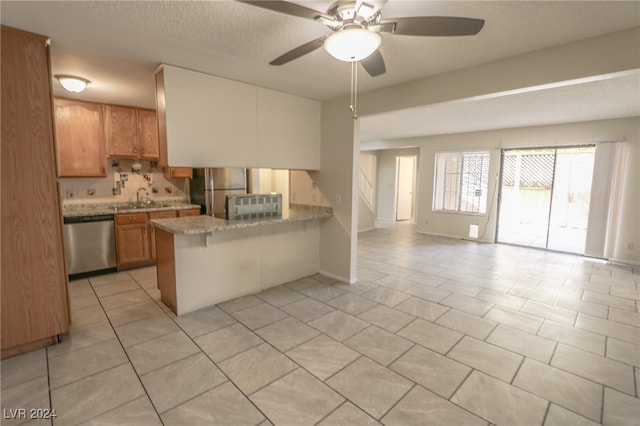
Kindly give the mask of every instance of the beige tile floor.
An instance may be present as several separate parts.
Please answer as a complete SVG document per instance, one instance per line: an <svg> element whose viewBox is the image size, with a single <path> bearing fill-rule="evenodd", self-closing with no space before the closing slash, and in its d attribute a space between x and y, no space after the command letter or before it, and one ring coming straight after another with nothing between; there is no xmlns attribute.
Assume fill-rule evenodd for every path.
<svg viewBox="0 0 640 426"><path fill-rule="evenodd" d="M15 409L56 409L55 425L89 424L172 425L366 425L373 424L402 425L640 425L640 273L630 267L603 263L581 257L503 245L480 244L416 234L410 226L367 231L359 236L358 284L348 285L317 275L177 318L159 300L154 267L70 282L70 295L74 324L60 344L2 361L2 425L48 424L52 421L10 418Z"/></svg>

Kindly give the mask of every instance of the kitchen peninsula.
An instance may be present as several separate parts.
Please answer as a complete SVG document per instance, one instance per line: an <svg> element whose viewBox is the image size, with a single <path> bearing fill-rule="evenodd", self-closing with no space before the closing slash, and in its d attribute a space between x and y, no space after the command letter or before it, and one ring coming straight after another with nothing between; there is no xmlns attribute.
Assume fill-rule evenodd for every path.
<svg viewBox="0 0 640 426"><path fill-rule="evenodd" d="M256 293L272 287L317 273L319 269L319 221L333 216L330 208L291 207L283 209L282 216L240 220L225 220L209 216L199 216L152 220L151 224L155 227L156 239L158 286L161 293L161 300L178 315L246 295Z"/></svg>

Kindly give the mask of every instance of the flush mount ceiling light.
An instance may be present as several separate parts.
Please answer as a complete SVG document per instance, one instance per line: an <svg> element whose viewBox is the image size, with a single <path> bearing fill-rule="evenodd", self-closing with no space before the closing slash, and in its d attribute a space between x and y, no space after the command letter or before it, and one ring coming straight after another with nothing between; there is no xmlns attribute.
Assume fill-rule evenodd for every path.
<svg viewBox="0 0 640 426"><path fill-rule="evenodd" d="M381 43L381 38L379 34L365 29L359 26L347 26L331 34L324 42L324 48L330 55L339 60L347 62L359 61L366 58L378 49Z"/></svg>
<svg viewBox="0 0 640 426"><path fill-rule="evenodd" d="M65 90L74 93L79 93L85 90L86 86L91 82L88 80L83 78L67 75L55 75L55 77L59 82Z"/></svg>

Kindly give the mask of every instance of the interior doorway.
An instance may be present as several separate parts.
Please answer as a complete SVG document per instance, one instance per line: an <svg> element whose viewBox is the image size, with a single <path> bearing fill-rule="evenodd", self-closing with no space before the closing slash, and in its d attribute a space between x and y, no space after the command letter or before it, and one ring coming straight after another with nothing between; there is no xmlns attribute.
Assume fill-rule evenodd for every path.
<svg viewBox="0 0 640 426"><path fill-rule="evenodd" d="M497 240L499 242L579 254L583 254L586 240L595 150L595 146L582 146L578 147L506 150L502 150L502 163L500 199Z"/></svg>
<svg viewBox="0 0 640 426"><path fill-rule="evenodd" d="M396 221L405 221L412 220L414 216L414 202L415 182L416 156L398 156L396 159L396 169L397 173L396 180Z"/></svg>

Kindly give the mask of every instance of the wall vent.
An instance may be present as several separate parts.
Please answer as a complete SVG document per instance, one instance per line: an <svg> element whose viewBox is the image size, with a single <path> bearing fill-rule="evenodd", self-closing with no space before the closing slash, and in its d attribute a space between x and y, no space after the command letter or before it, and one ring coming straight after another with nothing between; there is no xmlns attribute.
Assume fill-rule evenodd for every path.
<svg viewBox="0 0 640 426"><path fill-rule="evenodd" d="M478 239L478 235L479 229L478 225L472 224L470 225L469 226L469 238L472 239Z"/></svg>

